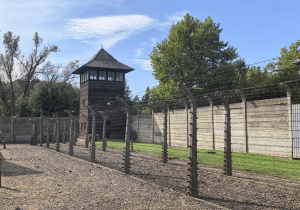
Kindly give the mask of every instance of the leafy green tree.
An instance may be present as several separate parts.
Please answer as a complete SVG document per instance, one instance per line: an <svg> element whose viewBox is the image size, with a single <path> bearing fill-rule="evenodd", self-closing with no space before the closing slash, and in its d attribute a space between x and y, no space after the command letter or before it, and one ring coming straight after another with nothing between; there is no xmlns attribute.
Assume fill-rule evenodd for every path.
<svg viewBox="0 0 300 210"><path fill-rule="evenodd" d="M43 109L45 116L52 116L53 113L58 112L62 114L64 109L75 110L79 110L79 89L75 87L68 83L57 83L53 85L49 86L49 83L43 81L41 82L37 82L34 86L27 97L23 98L19 98L16 106L17 116L39 116L41 108Z"/></svg>
<svg viewBox="0 0 300 210"><path fill-rule="evenodd" d="M178 88L174 87L179 80L189 86L198 81L213 81L214 77L220 72L215 72L218 67L232 61L238 57L236 50L226 42L220 40L220 35L222 31L219 24L214 23L211 17L206 18L204 22L199 21L197 18L194 18L187 13L184 18L184 19L177 23L172 25L168 38L167 38L156 45L150 55L154 72L155 79L159 80L159 85L152 90L153 95L155 91L155 97L172 98L172 95L178 95ZM162 93L166 91L176 91L173 93ZM222 76L225 77L227 72L222 72Z"/></svg>
<svg viewBox="0 0 300 210"><path fill-rule="evenodd" d="M300 41L296 41L296 42L291 44L288 49L287 47L281 48L280 56L279 56L277 61L275 62L271 62L264 68L266 72L267 71L272 73L272 82L278 83L284 81L300 79L300 75L299 73L300 67L293 64L291 63L296 60L298 55L300 54Z"/></svg>

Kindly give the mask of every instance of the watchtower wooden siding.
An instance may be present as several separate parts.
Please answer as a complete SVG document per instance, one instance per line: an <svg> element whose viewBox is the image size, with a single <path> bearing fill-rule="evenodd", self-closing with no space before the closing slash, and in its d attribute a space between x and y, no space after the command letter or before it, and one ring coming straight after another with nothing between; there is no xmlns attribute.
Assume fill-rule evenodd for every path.
<svg viewBox="0 0 300 210"><path fill-rule="evenodd" d="M126 117L125 113L121 109L121 105L112 103L112 105L106 105L111 101L115 102L117 96L123 97L125 90L125 81L99 81L89 80L80 84L80 112L86 116L89 116L89 128L87 128L86 129L87 121L85 117L81 115L80 118L80 123L81 127L80 132L80 136L86 136L87 129L89 129L89 133L93 132L92 131L92 115L84 105L88 105L96 111L104 111L107 115L109 117L107 121L110 124L109 129L107 132L107 136L110 138L118 138L116 139L124 138L125 128L125 121ZM97 114L96 119L96 134L98 134L100 138L102 138L103 132L103 122L101 114Z"/></svg>
<svg viewBox="0 0 300 210"><path fill-rule="evenodd" d="M80 75L80 136L83 139L87 133L91 133L92 125L92 116L87 107L88 106L97 112L102 110L109 117L107 121L107 137L112 138L124 138L125 132L125 127L126 115L122 109L122 106L115 101L117 96L123 97L125 92L125 73L135 70L119 62L102 48L90 61L73 72L73 74ZM96 133L102 138L103 121L101 115L97 113L96 122ZM87 116L89 120L87 124Z"/></svg>

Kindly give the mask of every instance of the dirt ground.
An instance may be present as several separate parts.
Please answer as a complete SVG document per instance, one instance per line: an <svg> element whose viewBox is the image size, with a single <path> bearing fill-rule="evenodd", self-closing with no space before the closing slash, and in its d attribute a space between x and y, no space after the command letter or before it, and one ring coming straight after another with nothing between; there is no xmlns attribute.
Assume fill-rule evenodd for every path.
<svg viewBox="0 0 300 210"><path fill-rule="evenodd" d="M0 209L14 209L18 207L22 209L219 209L223 207L231 209L300 209L300 182L267 176L249 172L233 170L233 176L224 176L220 168L199 164L198 168L199 194L199 200L186 195L187 187L187 162L171 159L165 164L161 162L161 158L156 156L137 152L131 152L131 172L129 176L122 173L122 160L123 150L108 148L106 152L97 147L96 156L96 164L88 163L90 156L89 149L84 148L79 142L74 149L74 157L68 157L68 145L60 144L60 154L54 151L55 145L51 144L49 149L40 146L20 145L8 145L8 150L0 150L4 159L3 164L2 188L0 188Z"/></svg>

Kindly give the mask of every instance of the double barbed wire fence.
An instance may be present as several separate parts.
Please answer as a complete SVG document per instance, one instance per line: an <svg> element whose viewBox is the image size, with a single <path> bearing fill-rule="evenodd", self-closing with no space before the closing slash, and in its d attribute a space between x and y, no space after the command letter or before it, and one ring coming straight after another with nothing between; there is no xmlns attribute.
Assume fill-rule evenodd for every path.
<svg viewBox="0 0 300 210"><path fill-rule="evenodd" d="M114 168L119 163L124 173L134 173L143 172L143 168L134 168L140 160L138 155L133 154L133 144L131 140L135 138L129 134L135 133L137 142L145 143L148 150L157 150L151 145L159 143L163 145L161 151L155 151L157 155L161 152L162 163L167 165L171 157L167 149L180 147L189 149L187 179L182 182L188 181L188 193L192 196L197 197L199 193L199 181L203 178L198 176L199 169L197 164L201 163L222 166L223 173L227 176L235 175L233 169L241 169L248 170L247 167L254 167L254 171L259 172L263 167L284 172L299 167L299 161L290 162L284 167L275 169L267 164L273 162L280 163L292 158L300 158L300 134L299 123L300 115L299 110L300 90L299 86L300 80L296 80L267 86L223 91L207 91L203 93L199 91L191 91L190 88L179 82L178 87L187 95L177 100L163 101L158 101L150 107L146 104L128 105L125 100L119 97L85 107L88 111L88 115L81 114L87 121L84 129L78 119L69 109L55 113L52 117L45 117L42 110L39 118L31 118L30 122L32 127L31 144L43 146L45 142L47 148L52 148L57 151L98 163L109 165ZM122 161L116 162L107 162L104 156L112 153L107 150L107 139L115 135L122 136L125 141ZM79 135L79 129L86 130L83 145L75 141ZM96 144L97 135L103 141L101 150L97 149ZM140 111L148 107L151 111L151 115L140 114ZM13 118L12 127L16 127L17 118ZM279 156L283 159L271 159L270 156ZM299 177L299 170L291 174ZM122 157L113 150L113 155ZM15 134L13 142L19 137ZM111 103L113 106L103 106Z"/></svg>

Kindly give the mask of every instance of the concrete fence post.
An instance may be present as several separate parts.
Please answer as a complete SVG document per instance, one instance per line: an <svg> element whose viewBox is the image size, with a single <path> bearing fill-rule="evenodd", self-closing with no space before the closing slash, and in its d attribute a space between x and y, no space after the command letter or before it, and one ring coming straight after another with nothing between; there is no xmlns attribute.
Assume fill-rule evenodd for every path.
<svg viewBox="0 0 300 210"><path fill-rule="evenodd" d="M240 96L242 100L242 105L243 103L242 107L244 115L244 120L243 125L244 123L244 131L245 147L245 152L248 153L249 151L248 133L248 129L247 124L248 124L247 115L247 99L243 92L240 90L236 90L235 92L240 95Z"/></svg>
<svg viewBox="0 0 300 210"><path fill-rule="evenodd" d="M86 136L85 143L85 147L88 148L89 140L89 133L88 135L89 127L89 120L88 116L87 116L83 114L81 115L87 120L86 127Z"/></svg>
<svg viewBox="0 0 300 210"><path fill-rule="evenodd" d="M28 120L32 123L32 130L31 143L29 144L33 145L37 145L37 127L36 122L31 119Z"/></svg>
<svg viewBox="0 0 300 210"><path fill-rule="evenodd" d="M215 150L215 139L214 124L214 109L213 102L212 98L207 95L205 95L204 98L208 99L210 104L211 110L211 122L212 130L211 128L212 142L212 149Z"/></svg>
<svg viewBox="0 0 300 210"><path fill-rule="evenodd" d="M40 119L40 142L39 143L41 147L43 143L43 111L41 108Z"/></svg>
<svg viewBox="0 0 300 210"><path fill-rule="evenodd" d="M190 145L190 141L189 130L191 130L189 127L190 123L189 125L189 114L188 105L187 101L183 100L184 106L185 106L186 116L186 139L187 149Z"/></svg>
<svg viewBox="0 0 300 210"><path fill-rule="evenodd" d="M285 83L283 82L279 85L286 91L287 97L288 115L288 124L290 144L290 149L289 151L291 160L293 157L294 159L294 151L293 146L294 148L293 142L292 119L292 92L288 85Z"/></svg>
<svg viewBox="0 0 300 210"><path fill-rule="evenodd" d="M47 119L47 132L46 143L46 147L49 148L50 134L50 126L51 120L49 118L45 118Z"/></svg>
<svg viewBox="0 0 300 210"><path fill-rule="evenodd" d="M139 113L139 108L137 111L137 139L139 139L140 133L140 126Z"/></svg>
<svg viewBox="0 0 300 210"><path fill-rule="evenodd" d="M96 133L96 114L94 110L91 110L92 118L92 138L91 153L91 162L95 162L95 151L96 147L95 149Z"/></svg>
<svg viewBox="0 0 300 210"><path fill-rule="evenodd" d="M11 115L11 142L12 144L16 143L16 137L15 128L16 120L15 116Z"/></svg>
<svg viewBox="0 0 300 210"><path fill-rule="evenodd" d="M0 156L0 189L2 187L1 183L2 169L2 158Z"/></svg>
<svg viewBox="0 0 300 210"><path fill-rule="evenodd" d="M73 117L71 111L67 110L63 110L67 113L68 113L70 120L70 126L69 130L70 128L69 141L69 156L73 156L73 149L74 145L73 142L74 144L73 139L73 132L72 128L73 130L73 124L72 126L73 122Z"/></svg>
<svg viewBox="0 0 300 210"><path fill-rule="evenodd" d="M189 163L190 167L189 169L190 173L188 174L189 180L189 190L188 192L191 196L196 197L198 196L198 174L197 169L198 171L197 164L197 116L197 112L196 101L193 95L189 89L186 86L179 82L178 85L188 96L190 101L192 113L192 127L190 137L191 135L191 145L189 146L190 150Z"/></svg>
<svg viewBox="0 0 300 210"><path fill-rule="evenodd" d="M91 162L95 162L95 151L96 147L95 143L96 139L96 112L89 106L87 106L88 110L91 112L92 116L92 142L90 150L90 154L91 156L90 160Z"/></svg>
<svg viewBox="0 0 300 210"><path fill-rule="evenodd" d="M126 174L130 173L130 169L129 171L130 165L130 131L129 127L130 123L130 111L128 106L124 99L123 99L118 96L116 98L117 101L121 102L121 103L124 107L127 115L126 122L125 140L125 146L124 163L124 171Z"/></svg>
<svg viewBox="0 0 300 210"><path fill-rule="evenodd" d="M66 142L66 120L63 120L63 144L67 143Z"/></svg>
<svg viewBox="0 0 300 210"><path fill-rule="evenodd" d="M168 115L167 117L167 110L166 105L167 104L163 103L158 102L158 104L162 109L164 113L164 121L163 125L164 125L163 131L164 135L164 140L162 146L162 159L163 163L167 163L168 161L168 150L167 133L168 126L167 124L168 118L167 120Z"/></svg>
<svg viewBox="0 0 300 210"><path fill-rule="evenodd" d="M59 122L59 118L57 113L55 113L54 118L56 118L56 151L59 152L60 150L60 140L59 138L60 134L60 130L59 125L60 127Z"/></svg>
<svg viewBox="0 0 300 210"><path fill-rule="evenodd" d="M107 144L106 133L106 122L108 118L108 116L104 114L104 112L102 111L98 112L102 115L103 121L103 129L102 144L102 150L105 151L106 151Z"/></svg>
<svg viewBox="0 0 300 210"><path fill-rule="evenodd" d="M171 146L171 120L170 115L171 113L170 106L166 104L168 117L168 132L169 142L169 146Z"/></svg>
<svg viewBox="0 0 300 210"><path fill-rule="evenodd" d="M153 107L149 107L151 108L152 118L152 142L154 145L154 111Z"/></svg>
<svg viewBox="0 0 300 210"><path fill-rule="evenodd" d="M73 116L73 127L74 125L73 130L73 143L75 147L77 141L77 137L76 133L78 133L76 131L78 119L77 118Z"/></svg>
<svg viewBox="0 0 300 210"><path fill-rule="evenodd" d="M232 163L231 144L231 131L230 112L230 108L228 103L226 99L218 92L217 93L216 91L215 96L222 100L224 107L226 111L225 118L224 139L224 159L223 170L225 175L231 176L232 174Z"/></svg>

